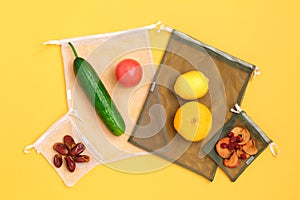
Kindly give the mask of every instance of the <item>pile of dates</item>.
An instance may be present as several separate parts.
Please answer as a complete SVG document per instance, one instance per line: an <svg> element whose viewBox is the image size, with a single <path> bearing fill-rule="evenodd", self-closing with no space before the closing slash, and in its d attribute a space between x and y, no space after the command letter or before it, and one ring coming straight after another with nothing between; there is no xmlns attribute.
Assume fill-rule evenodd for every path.
<svg viewBox="0 0 300 200"><path fill-rule="evenodd" d="M53 145L53 149L58 153L54 155L54 157L53 161L55 167L59 168L62 166L63 162L63 156L66 163L67 168L70 172L74 172L76 167L76 163L78 163L89 162L90 158L88 155L81 155L81 154L86 148L84 144L80 142L79 143L75 143L74 139L69 135L65 135L63 139L63 143L59 142L58 142Z"/></svg>
<svg viewBox="0 0 300 200"><path fill-rule="evenodd" d="M239 159L243 160L247 159L251 156L257 154L258 150L255 145L255 141L251 139L251 136L249 132L246 128L238 127L234 127L227 135L227 137L225 137L219 140L216 145L216 150L220 157L224 158L223 165L230 168L236 168L239 164Z"/></svg>

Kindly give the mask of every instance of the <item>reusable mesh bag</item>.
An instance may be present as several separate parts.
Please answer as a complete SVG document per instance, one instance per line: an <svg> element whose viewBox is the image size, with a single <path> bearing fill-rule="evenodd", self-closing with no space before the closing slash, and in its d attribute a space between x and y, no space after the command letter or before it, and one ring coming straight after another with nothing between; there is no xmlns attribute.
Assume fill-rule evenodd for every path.
<svg viewBox="0 0 300 200"><path fill-rule="evenodd" d="M216 137L220 137L223 127L229 124L234 116L230 110L236 103L241 104L249 80L260 71L253 65L243 61L217 49L203 43L167 26L155 24L148 26L119 32L50 41L45 43L60 45L62 52L66 85L66 94L69 111L54 124L33 144L25 148L25 152L35 149L43 155L55 169L67 186L72 186L86 173L94 167L100 164L107 164L130 158L145 157L155 154L168 161L173 162L199 174L211 181L219 164L212 155L214 148L213 142ZM178 97L173 90L174 82L179 75L190 70L200 70L209 78L209 92L202 98L197 100L208 107L212 114L212 127L206 138L199 142L189 142L183 139L175 130L173 126L174 115L177 109L187 101ZM72 42L79 56L86 59L93 67L105 86L124 119L126 126L125 134L118 137L111 134L97 115L93 106L89 101L78 84L73 71L73 64L74 56L67 42ZM81 142L88 148L83 152L91 157L90 163L80 163L73 173L68 172L66 168L56 168L53 164L53 157L55 153L52 146L56 142L61 142L64 135L71 135L77 142ZM126 58L136 59L141 65L143 70L143 80L135 87L127 89L119 85L114 77L114 71L117 63ZM152 165L145 159L145 163L140 163L142 170L150 171L149 166L158 169L167 164L167 162ZM162 60L158 55L159 64L158 70L154 64L157 51L163 54ZM166 45L162 41L168 41ZM231 175L235 178L236 174Z"/></svg>
<svg viewBox="0 0 300 200"><path fill-rule="evenodd" d="M64 67L66 88L66 94L69 111L53 125L33 144L26 147L25 152L35 149L45 157L58 173L67 186L72 186L86 173L91 169L97 165L116 161L137 156L149 154L147 152L127 142L144 103L146 97L155 72L152 55L150 48L148 32L153 29L158 25L154 24L149 26L119 32L87 36L58 40L51 40L44 44L53 44L61 46ZM103 83L124 119L126 126L125 134L118 136L112 135L102 121L97 115L93 106L88 100L84 93L77 82L73 69L74 54L67 42L71 42L75 47L79 56L86 59L92 66L101 79ZM85 151L91 158L90 162L86 163L79 163L74 172L70 173L64 166L59 168L54 167L53 163L53 159L55 152L53 148L54 143L61 142L65 135L69 135L73 136L76 142L82 142L86 147ZM142 68L143 74L142 80L136 86L129 88L122 87L117 82L114 73L117 63L126 58L134 59L140 63Z"/></svg>
<svg viewBox="0 0 300 200"><path fill-rule="evenodd" d="M258 69L253 65L243 61L228 54L194 39L176 30L172 30L171 37L147 98L133 134L130 138L129 142L139 147L170 161L180 165L203 176L212 182L218 165L204 152L202 151L202 147L223 127L232 116L230 109L237 103L241 104L246 88L251 77L258 73ZM173 121L175 113L180 106L187 102L176 95L173 89L174 83L179 75L192 70L198 70L205 74L209 80L209 92L203 97L197 100L208 107L212 113L212 128L205 139L199 142L190 142L182 138L173 127Z"/></svg>
<svg viewBox="0 0 300 200"><path fill-rule="evenodd" d="M87 146L87 142L83 141L79 131L74 123L74 117L71 111L64 115L52 125L48 129L35 143L26 147L25 152L28 153L33 149L42 154L53 168L54 168L59 175L67 186L73 186L79 179L96 166L102 162L97 159L96 155L94 154L95 150L89 147L83 152L83 155L87 155L91 158L89 162L77 164L74 172L70 173L67 168L65 162L60 168L54 167L54 155L58 153L53 149L53 145L58 142L63 142L63 138L65 135L69 135L73 137L76 142L81 142Z"/></svg>
<svg viewBox="0 0 300 200"><path fill-rule="evenodd" d="M242 110L237 103L234 108L230 110L234 113L234 114L224 126L224 128L219 132L203 147L203 151L205 151L225 173L229 177L231 181L235 181L256 158L270 145L271 152L274 156L278 156L280 152L278 147L262 130L247 114L246 112ZM224 159L218 155L215 146L218 140L227 136L227 134L235 127L240 127L245 128L250 132L251 138L254 142L257 149L257 154L253 155L246 159L239 159L237 167L231 168L225 166L223 162Z"/></svg>

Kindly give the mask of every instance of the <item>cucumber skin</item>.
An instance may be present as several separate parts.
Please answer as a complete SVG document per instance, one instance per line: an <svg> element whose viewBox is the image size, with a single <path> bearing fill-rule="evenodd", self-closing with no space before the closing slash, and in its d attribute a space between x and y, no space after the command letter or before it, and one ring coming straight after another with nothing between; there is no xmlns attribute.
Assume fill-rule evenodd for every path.
<svg viewBox="0 0 300 200"><path fill-rule="evenodd" d="M114 135L118 136L122 135L125 131L126 126L124 121L121 115L102 82L93 68L86 60L80 57L76 57L73 64L73 68L76 78L76 79L83 91L87 96L99 117L100 117L106 126Z"/></svg>

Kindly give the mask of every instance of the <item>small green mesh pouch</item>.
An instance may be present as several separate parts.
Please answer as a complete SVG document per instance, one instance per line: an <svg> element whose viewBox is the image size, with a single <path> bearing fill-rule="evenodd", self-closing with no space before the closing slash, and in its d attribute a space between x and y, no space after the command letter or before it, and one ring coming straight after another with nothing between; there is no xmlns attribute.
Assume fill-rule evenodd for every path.
<svg viewBox="0 0 300 200"><path fill-rule="evenodd" d="M276 145L248 115L247 113L240 108L237 103L232 110L234 114L230 119L224 126L224 128L217 133L203 148L203 151L205 151L225 173L229 177L231 181L235 181L256 158L270 145L270 148L274 156L279 153L274 151L279 148ZM219 139L227 136L227 134L235 127L239 127L246 128L250 132L251 138L255 143L255 145L258 151L257 153L244 160L240 159L237 167L231 168L224 166L223 162L223 158L219 156L215 148L215 146Z"/></svg>

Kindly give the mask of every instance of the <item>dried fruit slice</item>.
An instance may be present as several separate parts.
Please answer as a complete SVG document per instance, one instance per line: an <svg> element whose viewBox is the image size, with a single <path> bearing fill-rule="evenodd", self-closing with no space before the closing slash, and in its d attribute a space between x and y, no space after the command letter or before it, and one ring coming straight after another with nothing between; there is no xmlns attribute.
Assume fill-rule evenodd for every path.
<svg viewBox="0 0 300 200"><path fill-rule="evenodd" d="M237 126L233 128L230 132L232 132L233 133L235 137L240 134L243 130L244 128Z"/></svg>
<svg viewBox="0 0 300 200"><path fill-rule="evenodd" d="M226 167L233 168L237 167L239 164L239 162L238 157L236 152L233 152L233 153L229 159L224 159L223 163Z"/></svg>
<svg viewBox="0 0 300 200"><path fill-rule="evenodd" d="M243 145L247 143L248 142L250 138L250 134L248 130L245 128L239 127L235 127L229 132L232 132L234 134L235 140L236 142L237 140L239 145Z"/></svg>
<svg viewBox="0 0 300 200"><path fill-rule="evenodd" d="M250 155L246 153L241 149L239 149L236 151L237 153L238 158L244 159L248 159L250 156Z"/></svg>
<svg viewBox="0 0 300 200"><path fill-rule="evenodd" d="M247 143L250 139L250 137L251 137L249 132L245 127L242 132L241 132L239 136L243 137L242 138L241 142L239 142L239 145L243 145Z"/></svg>
<svg viewBox="0 0 300 200"><path fill-rule="evenodd" d="M255 142L253 140L249 140L246 144L242 146L242 150L246 153L250 155L254 155L257 154L258 150L255 145Z"/></svg>
<svg viewBox="0 0 300 200"><path fill-rule="evenodd" d="M228 145L230 144L230 139L229 137L225 137L225 138L220 139L216 145L216 150L220 157L221 156L223 158L229 158L233 152L234 151L233 149L229 150L228 148L222 148L221 145L222 144L224 143Z"/></svg>

